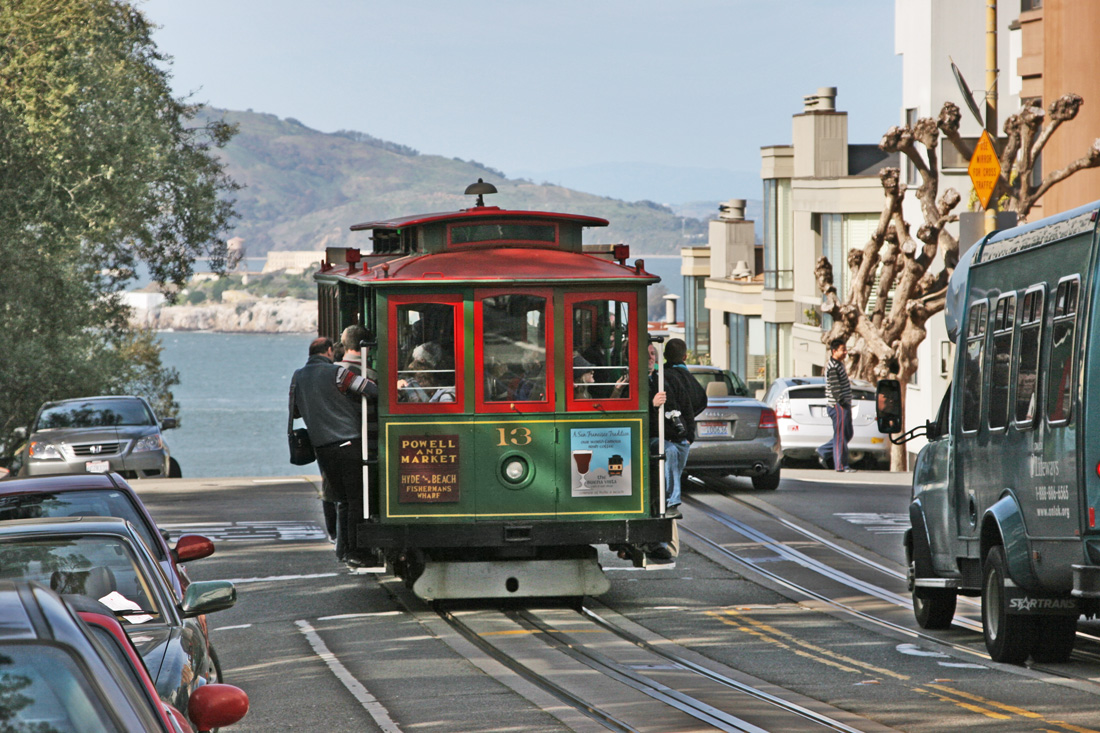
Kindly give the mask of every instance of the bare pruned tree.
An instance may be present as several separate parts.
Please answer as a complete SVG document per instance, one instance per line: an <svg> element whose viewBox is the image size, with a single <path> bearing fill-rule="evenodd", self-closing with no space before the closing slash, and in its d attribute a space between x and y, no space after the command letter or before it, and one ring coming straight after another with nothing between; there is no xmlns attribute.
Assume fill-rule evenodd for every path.
<svg viewBox="0 0 1100 733"><path fill-rule="evenodd" d="M953 211L962 198L953 187L939 193L938 148L941 134L969 161L973 151L959 133L960 111L954 103L946 102L937 119L922 118L912 125L891 127L878 144L883 151L902 153L920 174L921 182L915 193L923 220L914 236L902 210L907 187L896 167L879 171L885 202L874 233L863 247L848 250L849 285L846 293L836 292L833 264L824 256L818 260L814 275L824 298L822 311L833 318L833 326L821 339L824 344L838 337L849 341L849 374L875 383L885 377L906 383L918 371L917 349L926 337L926 322L945 308L947 283L959 260L959 242L946 228L959 217ZM1081 158L1060 170L1049 173L1038 186L1031 188L1032 172L1041 150L1060 125L1075 117L1083 100L1070 93L1051 103L1049 121L1044 125L1045 114L1040 107L1029 106L1004 121L1005 138L1001 158L1002 177L995 192L1005 210L1016 211L1022 221L1036 201L1052 186L1080 170L1100 165L1100 140ZM891 468L904 471L907 457L902 446L892 446ZM867 307L874 295L874 307Z"/></svg>

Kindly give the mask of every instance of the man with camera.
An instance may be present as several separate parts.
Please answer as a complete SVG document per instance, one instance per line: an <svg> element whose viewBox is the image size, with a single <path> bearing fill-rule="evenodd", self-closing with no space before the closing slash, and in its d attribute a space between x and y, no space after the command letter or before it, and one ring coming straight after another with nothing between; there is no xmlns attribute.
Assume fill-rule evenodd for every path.
<svg viewBox="0 0 1100 733"><path fill-rule="evenodd" d="M679 508L681 501L681 478L686 466L691 445L695 437L695 417L707 408L707 396L705 390L685 366L687 351L686 343L682 339L672 338L665 344L664 395L664 432L665 439L663 450L665 458L666 516L676 518L681 516ZM655 404L650 411L650 433L656 453L657 447L659 405ZM655 371L651 376L651 393L657 394L657 377Z"/></svg>

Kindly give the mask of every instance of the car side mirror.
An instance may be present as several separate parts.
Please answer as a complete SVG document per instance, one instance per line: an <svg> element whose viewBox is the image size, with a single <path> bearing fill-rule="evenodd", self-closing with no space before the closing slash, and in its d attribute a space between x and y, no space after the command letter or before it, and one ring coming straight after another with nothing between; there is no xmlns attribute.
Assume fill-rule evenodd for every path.
<svg viewBox="0 0 1100 733"><path fill-rule="evenodd" d="M179 419L172 417L161 419L160 424L161 429L165 430L179 428Z"/></svg>
<svg viewBox="0 0 1100 733"><path fill-rule="evenodd" d="M180 606L180 611L184 617L191 617L211 613L229 608L235 604L237 596L235 586L230 581L193 581L188 585Z"/></svg>
<svg viewBox="0 0 1100 733"><path fill-rule="evenodd" d="M215 550L214 544L209 538L199 535L182 535L172 551L177 562L186 562L201 559L214 554Z"/></svg>
<svg viewBox="0 0 1100 733"><path fill-rule="evenodd" d="M876 413L878 432L892 434L900 432L902 428L901 388L898 380L888 379L883 379L878 382L876 393Z"/></svg>
<svg viewBox="0 0 1100 733"><path fill-rule="evenodd" d="M188 716L201 733L206 731L231 725L242 719L249 710L249 699L244 691L234 686L220 683L208 683L191 692L188 702Z"/></svg>

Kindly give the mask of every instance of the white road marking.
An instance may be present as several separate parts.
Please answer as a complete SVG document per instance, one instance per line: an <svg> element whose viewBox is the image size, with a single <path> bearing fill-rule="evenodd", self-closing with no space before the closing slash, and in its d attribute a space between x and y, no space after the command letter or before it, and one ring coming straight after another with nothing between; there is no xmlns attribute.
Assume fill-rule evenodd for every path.
<svg viewBox="0 0 1100 733"><path fill-rule="evenodd" d="M357 680L351 674L329 650L313 627L306 620L299 620L295 622L299 629L304 635L316 654L321 658L340 681L377 723L384 733L401 733L401 730L392 719L384 706Z"/></svg>
<svg viewBox="0 0 1100 733"><path fill-rule="evenodd" d="M937 662L940 666L952 668L979 669L991 669L988 667L981 664L956 662Z"/></svg>
<svg viewBox="0 0 1100 733"><path fill-rule="evenodd" d="M242 584L263 582L284 581L321 578L334 577L342 574L333 572L331 573L305 574L301 575L288 575L230 579L230 582L237 584Z"/></svg>
<svg viewBox="0 0 1100 733"><path fill-rule="evenodd" d="M897 645L896 650L901 653L912 656L944 658L949 658L949 655L936 651L922 649L911 643L906 643Z"/></svg>
<svg viewBox="0 0 1100 733"><path fill-rule="evenodd" d="M237 625L218 627L211 630L218 631L244 629L251 628L254 624L243 624L241 625Z"/></svg>
<svg viewBox="0 0 1100 733"><path fill-rule="evenodd" d="M317 619L320 621L339 620L362 618L403 615L402 611L389 611L385 612L371 612L344 614L320 617Z"/></svg>
<svg viewBox="0 0 1100 733"><path fill-rule="evenodd" d="M876 534L902 534L910 527L910 521L907 513L837 513L833 515L856 525L864 526L870 532Z"/></svg>
<svg viewBox="0 0 1100 733"><path fill-rule="evenodd" d="M272 521L214 522L158 525L163 529L168 530L174 539L184 534L200 534L216 542L261 541L328 541L327 534L318 523L305 521Z"/></svg>

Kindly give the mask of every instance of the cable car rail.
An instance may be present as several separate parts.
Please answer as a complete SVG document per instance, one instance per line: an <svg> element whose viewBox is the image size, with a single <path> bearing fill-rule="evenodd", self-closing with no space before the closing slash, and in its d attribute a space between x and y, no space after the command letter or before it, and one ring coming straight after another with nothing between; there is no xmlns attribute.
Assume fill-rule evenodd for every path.
<svg viewBox="0 0 1100 733"><path fill-rule="evenodd" d="M607 709L623 707L622 701L596 703L590 699L594 692L576 693L521 659L520 655L491 641L495 638L536 637L542 645L623 686L625 694L637 693L716 730L751 733L775 730L777 711L788 714L782 717L782 730L831 730L855 733L860 729L779 697L656 646L610 622L589 608L540 610L510 608L495 611L515 625L506 631L480 631L452 611L437 605L436 611L449 625L478 648L528 681L613 731L654 730L653 713L638 712L629 720ZM679 689L697 689L707 682L708 700L686 694ZM579 635L594 634L603 650L578 640ZM636 652L623 652L624 647L644 650L646 663L639 663ZM674 686L660 681L662 675L679 677ZM619 645L617 653L610 651L607 634ZM684 675L702 678L705 682L683 682ZM545 613L558 616L552 623L540 617ZM752 722L766 715L768 723ZM636 712L637 704L624 706Z"/></svg>

